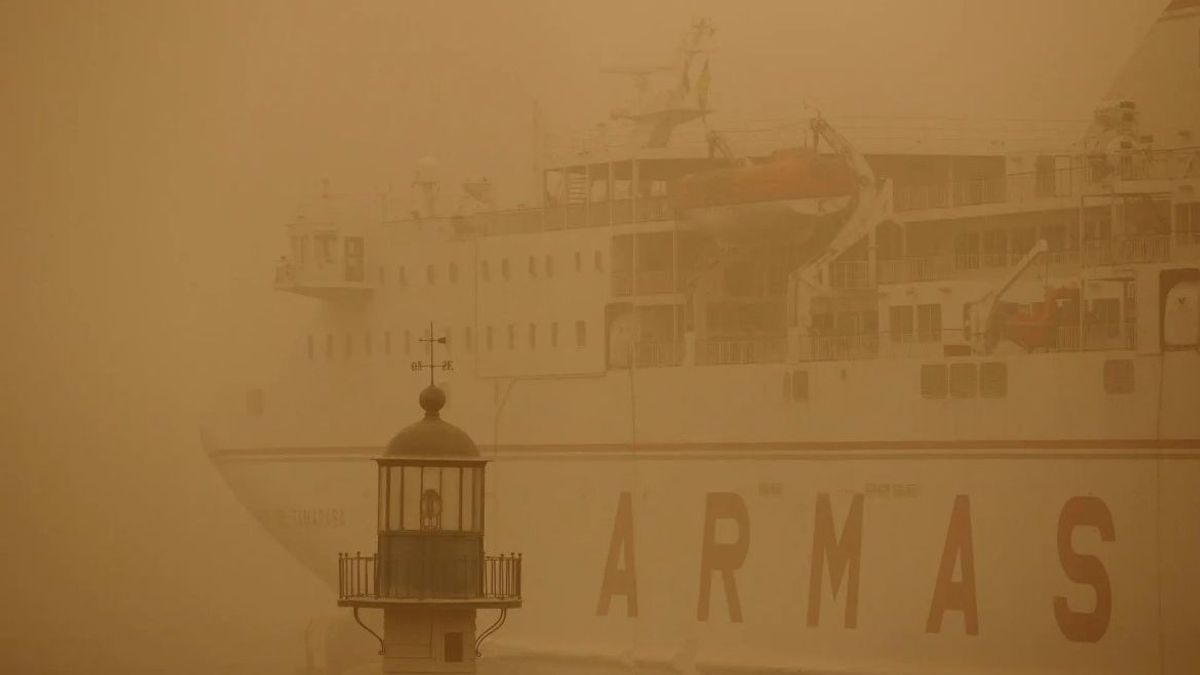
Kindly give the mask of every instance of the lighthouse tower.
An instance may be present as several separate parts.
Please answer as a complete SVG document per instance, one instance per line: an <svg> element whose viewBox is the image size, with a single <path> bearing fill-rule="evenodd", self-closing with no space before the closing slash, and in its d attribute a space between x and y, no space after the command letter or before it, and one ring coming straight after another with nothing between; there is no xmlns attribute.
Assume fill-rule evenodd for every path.
<svg viewBox="0 0 1200 675"><path fill-rule="evenodd" d="M421 673L474 672L478 644L502 624L508 609L521 606L521 559L519 555L484 555L485 515L484 511L485 465L471 437L439 416L447 398L442 390L431 384L419 394L424 418L395 434L382 457L375 459L378 466L378 548L375 556L339 555L339 606L352 607L360 626L359 609L367 608L384 610L384 632L380 640L384 673ZM476 612L483 607L501 610L496 623L481 633L476 630Z"/></svg>

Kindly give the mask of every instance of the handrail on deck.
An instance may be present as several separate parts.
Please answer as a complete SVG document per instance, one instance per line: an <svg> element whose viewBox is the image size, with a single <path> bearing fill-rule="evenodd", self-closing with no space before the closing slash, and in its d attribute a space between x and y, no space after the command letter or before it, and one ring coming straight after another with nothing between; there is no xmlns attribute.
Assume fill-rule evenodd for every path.
<svg viewBox="0 0 1200 675"><path fill-rule="evenodd" d="M521 598L521 555L514 553L473 559L469 556L445 556L387 560L381 565L379 556L341 553L338 558L339 599L492 599L496 600L517 599Z"/></svg>

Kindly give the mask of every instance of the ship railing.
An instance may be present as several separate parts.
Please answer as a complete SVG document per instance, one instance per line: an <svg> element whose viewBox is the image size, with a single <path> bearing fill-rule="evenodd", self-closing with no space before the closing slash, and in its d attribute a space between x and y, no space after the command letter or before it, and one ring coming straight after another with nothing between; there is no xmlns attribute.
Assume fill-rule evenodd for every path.
<svg viewBox="0 0 1200 675"><path fill-rule="evenodd" d="M633 291L634 275L630 272L618 272L614 271L611 276L612 288L612 294L615 296L627 296L632 295Z"/></svg>
<svg viewBox="0 0 1200 675"><path fill-rule="evenodd" d="M833 263L829 265L830 283L831 288L852 290L857 289L864 289L869 287L869 262L864 260L854 260L850 261L842 261Z"/></svg>
<svg viewBox="0 0 1200 675"><path fill-rule="evenodd" d="M878 358L881 339L877 333L865 334L818 336L801 336L796 354L799 361L855 360Z"/></svg>
<svg viewBox="0 0 1200 675"><path fill-rule="evenodd" d="M895 186L895 210L908 211L1004 203L1018 203L1036 200L1077 196L1089 190L1100 189L1112 181L1170 180L1200 175L1200 150L1188 149L1129 153L1110 162L1107 158L1057 157L1067 164L1049 169L985 177L978 177L928 184Z"/></svg>
<svg viewBox="0 0 1200 675"><path fill-rule="evenodd" d="M952 259L945 256L927 256L879 260L878 265L878 277L880 283L898 283L943 280L953 276L954 268Z"/></svg>
<svg viewBox="0 0 1200 675"><path fill-rule="evenodd" d="M657 367L678 366L682 364L684 360L685 349L682 342L636 342L634 346L634 359L637 367Z"/></svg>
<svg viewBox="0 0 1200 675"><path fill-rule="evenodd" d="M1132 320L1120 321L1091 322L1085 323L1082 333L1078 324L1058 326L1055 330L1052 344L1047 347L1047 351L1092 351L1131 350L1136 349L1136 322Z"/></svg>
<svg viewBox="0 0 1200 675"><path fill-rule="evenodd" d="M636 222L648 222L670 220L676 217L668 196L652 196L635 200L623 199L578 203L550 205L542 208L526 208L489 211L446 217L422 218L406 218L390 221L397 225L448 225L456 234L490 236L626 224Z"/></svg>
<svg viewBox="0 0 1200 675"><path fill-rule="evenodd" d="M1170 258L1170 235L1134 235L1130 236L1085 241L1082 250L1084 266L1104 266L1120 264L1163 262Z"/></svg>
<svg viewBox="0 0 1200 675"><path fill-rule="evenodd" d="M635 274L627 271L616 272L612 273L612 291L614 296L649 295L675 292L673 274L667 270L642 270Z"/></svg>
<svg viewBox="0 0 1200 675"><path fill-rule="evenodd" d="M656 294L669 293L674 291L673 275L670 271L662 270L644 270L636 273L635 282L635 291L639 294Z"/></svg>
<svg viewBox="0 0 1200 675"><path fill-rule="evenodd" d="M764 339L703 340L696 343L696 365L715 365L779 363L784 361L786 350L786 340L782 338Z"/></svg>
<svg viewBox="0 0 1200 675"><path fill-rule="evenodd" d="M385 598L408 599L471 598L512 599L521 597L521 554L505 554L480 558L476 556L416 556L412 558L382 559L378 556L341 553L338 559L339 599L374 599Z"/></svg>
<svg viewBox="0 0 1200 675"><path fill-rule="evenodd" d="M1175 243L1180 246L1193 246L1200 245L1200 229L1187 231L1187 230L1176 232L1175 239ZM1196 225L1200 226L1200 222Z"/></svg>
<svg viewBox="0 0 1200 675"><path fill-rule="evenodd" d="M1078 267L1081 263L1086 267L1162 262L1170 260L1172 256L1172 236L1168 234L1150 234L1087 240L1080 248L1058 249L1047 251L1043 262L1036 260L1035 265L1045 264ZM881 260L877 261L878 283L883 284L905 283L951 279L958 273L989 269L1004 269L1016 264L1024 257L1022 252L959 253L948 256L930 256ZM831 268L831 280L836 288L851 287L863 276L861 272L835 267L849 263L835 263ZM1200 245L1200 231L1175 233L1174 240L1176 246Z"/></svg>

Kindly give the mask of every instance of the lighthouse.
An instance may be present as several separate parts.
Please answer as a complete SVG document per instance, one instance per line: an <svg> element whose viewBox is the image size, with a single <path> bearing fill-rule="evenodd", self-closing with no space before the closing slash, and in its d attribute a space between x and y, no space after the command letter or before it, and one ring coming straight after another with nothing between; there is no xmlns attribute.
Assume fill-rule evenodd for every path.
<svg viewBox="0 0 1200 675"><path fill-rule="evenodd" d="M445 392L431 384L420 393L419 402L425 416L399 432L388 444L384 455L375 459L378 470L377 554L339 554L339 606L353 608L355 620L373 635L358 615L361 609L383 610L383 635L374 634L380 642L383 673L474 673L478 644L503 624L508 609L521 607L521 557L515 554L489 556L484 553L485 516L484 503L486 462L467 433L442 419L440 413L446 402ZM478 609L499 609L499 617L488 629L477 632L476 615Z"/></svg>

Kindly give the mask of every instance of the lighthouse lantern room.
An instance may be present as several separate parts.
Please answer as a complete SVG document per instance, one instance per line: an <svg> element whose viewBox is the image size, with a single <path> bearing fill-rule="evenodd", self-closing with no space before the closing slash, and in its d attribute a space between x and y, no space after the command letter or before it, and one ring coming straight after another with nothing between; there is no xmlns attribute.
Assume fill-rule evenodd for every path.
<svg viewBox="0 0 1200 675"><path fill-rule="evenodd" d="M432 384L419 394L425 417L399 432L388 445L384 456L375 459L378 466L378 535L376 556L342 554L339 558L339 605L355 609L376 608L384 611L384 635L380 639L384 673L474 672L478 644L502 624L508 609L521 606L521 557L515 554L486 556L483 547L485 523L484 500L486 462L467 433L440 418L440 412L446 401L444 392ZM476 635L476 610L483 608L500 609L500 616L490 628Z"/></svg>

